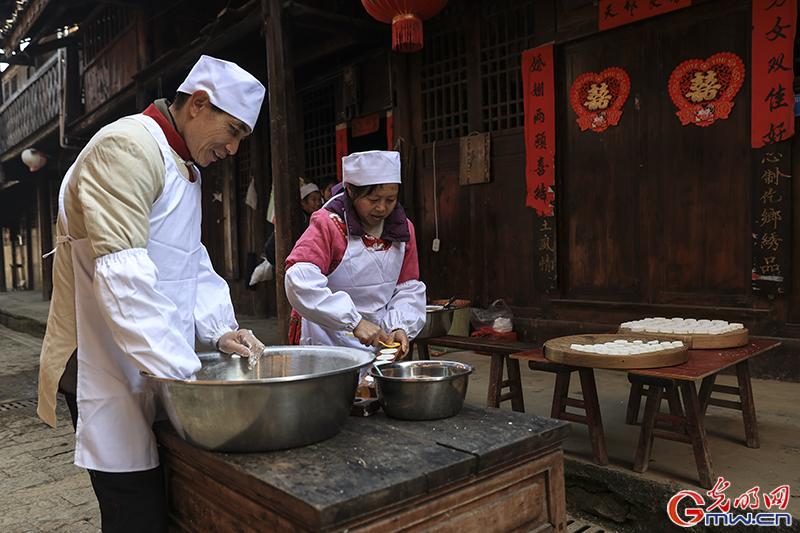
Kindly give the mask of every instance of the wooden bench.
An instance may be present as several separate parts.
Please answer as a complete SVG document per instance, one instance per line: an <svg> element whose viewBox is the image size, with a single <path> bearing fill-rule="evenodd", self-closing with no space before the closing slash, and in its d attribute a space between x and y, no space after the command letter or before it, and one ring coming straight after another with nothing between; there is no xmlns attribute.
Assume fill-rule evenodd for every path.
<svg viewBox="0 0 800 533"><path fill-rule="evenodd" d="M471 337L453 336L445 336L421 339L414 339L409 354L413 358L413 345L418 346L418 358L425 360L430 359L430 346L437 346L487 353L491 358L490 373L487 400L487 406L499 408L501 403L510 399L513 411L524 412L524 402L518 360L508 357L513 354L542 347L540 344L501 341ZM505 366L508 378L503 380ZM503 392L504 388L509 388L508 392Z"/></svg>

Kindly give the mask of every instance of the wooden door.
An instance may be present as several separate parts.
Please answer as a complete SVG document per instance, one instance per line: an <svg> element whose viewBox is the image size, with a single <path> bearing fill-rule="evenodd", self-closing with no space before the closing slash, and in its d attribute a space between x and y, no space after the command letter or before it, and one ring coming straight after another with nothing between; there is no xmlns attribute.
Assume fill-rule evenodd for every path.
<svg viewBox="0 0 800 533"><path fill-rule="evenodd" d="M682 126L668 92L668 80L674 68L687 59L704 59L720 52L731 52L748 61L749 13L746 2L733 2L724 11L700 8L616 29L562 47L563 77L560 81L563 141L559 149L560 175L558 214L561 231L563 295L568 298L668 304L742 304L749 301L749 233L750 169L748 82L739 90L731 116L706 127ZM579 75L589 72L598 73L611 66L623 67L631 79L631 89L619 124L600 133L580 130L568 102L570 85Z"/></svg>

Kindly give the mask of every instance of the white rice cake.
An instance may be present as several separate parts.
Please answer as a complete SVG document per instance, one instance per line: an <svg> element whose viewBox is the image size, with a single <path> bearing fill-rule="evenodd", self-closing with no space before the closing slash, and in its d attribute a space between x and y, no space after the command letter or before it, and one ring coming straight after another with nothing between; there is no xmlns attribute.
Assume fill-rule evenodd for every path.
<svg viewBox="0 0 800 533"><path fill-rule="evenodd" d="M718 335L743 329L743 324L739 323L732 323L722 320L716 320L685 318L676 317L672 318L658 317L655 317L621 323L621 327L628 329L634 333L655 333L685 335L703 334Z"/></svg>
<svg viewBox="0 0 800 533"><path fill-rule="evenodd" d="M673 350L685 347L683 341L662 341L624 340L620 339L613 342L600 343L594 344L580 344L574 343L570 345L570 349L581 352L588 353L594 353L608 355L635 355Z"/></svg>

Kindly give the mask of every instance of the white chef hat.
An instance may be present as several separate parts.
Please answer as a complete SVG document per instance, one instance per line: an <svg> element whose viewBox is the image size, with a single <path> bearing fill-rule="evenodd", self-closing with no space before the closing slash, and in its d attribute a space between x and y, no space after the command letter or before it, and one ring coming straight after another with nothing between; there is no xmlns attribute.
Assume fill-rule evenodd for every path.
<svg viewBox="0 0 800 533"><path fill-rule="evenodd" d="M393 151L380 151L379 150L354 153L342 158L343 182L358 186L364 186L382 184L401 183L401 165L399 152Z"/></svg>
<svg viewBox="0 0 800 533"><path fill-rule="evenodd" d="M317 185L313 183L308 183L300 187L300 196L301 200L313 192L319 192L319 189Z"/></svg>
<svg viewBox="0 0 800 533"><path fill-rule="evenodd" d="M204 55L199 59L177 91L191 95L200 89L207 93L212 104L248 125L253 130L261 108L266 91L263 85L252 75L234 63Z"/></svg>

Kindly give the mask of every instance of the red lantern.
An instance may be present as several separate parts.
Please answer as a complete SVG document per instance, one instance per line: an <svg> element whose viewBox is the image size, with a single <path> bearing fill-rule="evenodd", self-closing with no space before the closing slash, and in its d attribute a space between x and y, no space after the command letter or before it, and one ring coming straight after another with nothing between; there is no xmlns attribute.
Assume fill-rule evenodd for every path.
<svg viewBox="0 0 800 533"><path fill-rule="evenodd" d="M393 50L404 52L415 52L423 48L423 31L422 22L438 14L446 5L448 0L362 0L363 5L369 14L379 21L392 24L392 46Z"/></svg>

